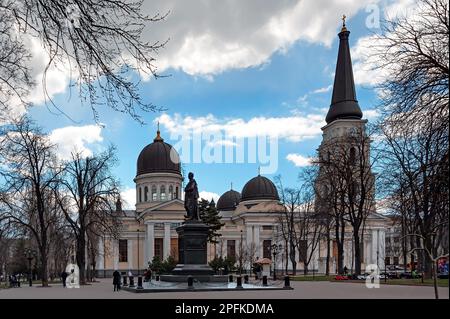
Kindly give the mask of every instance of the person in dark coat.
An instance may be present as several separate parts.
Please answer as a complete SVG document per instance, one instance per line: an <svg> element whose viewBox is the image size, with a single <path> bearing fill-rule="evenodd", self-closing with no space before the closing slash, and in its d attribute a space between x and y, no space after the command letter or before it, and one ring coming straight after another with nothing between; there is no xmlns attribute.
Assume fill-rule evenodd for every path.
<svg viewBox="0 0 450 319"><path fill-rule="evenodd" d="M113 279L114 291L120 291L121 277L120 272L117 270L116 269L113 273Z"/></svg>
<svg viewBox="0 0 450 319"><path fill-rule="evenodd" d="M68 275L64 270L61 274L62 282L64 288L66 288L66 279L68 276Z"/></svg>

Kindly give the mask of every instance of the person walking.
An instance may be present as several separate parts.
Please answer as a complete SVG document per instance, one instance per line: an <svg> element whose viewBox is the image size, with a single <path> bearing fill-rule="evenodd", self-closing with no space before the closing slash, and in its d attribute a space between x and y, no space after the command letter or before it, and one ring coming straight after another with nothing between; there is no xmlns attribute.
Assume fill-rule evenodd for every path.
<svg viewBox="0 0 450 319"><path fill-rule="evenodd" d="M114 291L120 291L120 282L121 276L118 270L115 270L113 273L113 279Z"/></svg>
<svg viewBox="0 0 450 319"><path fill-rule="evenodd" d="M68 275L67 272L63 271L61 274L62 283L64 288L66 288L66 280Z"/></svg>

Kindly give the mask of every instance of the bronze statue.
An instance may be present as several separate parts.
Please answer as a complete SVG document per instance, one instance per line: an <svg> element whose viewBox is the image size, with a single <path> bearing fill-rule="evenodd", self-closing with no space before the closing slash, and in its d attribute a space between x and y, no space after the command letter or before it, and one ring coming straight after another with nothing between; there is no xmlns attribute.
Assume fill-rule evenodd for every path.
<svg viewBox="0 0 450 319"><path fill-rule="evenodd" d="M188 214L184 217L188 220L199 220L198 207L198 200L199 196L197 184L194 178L194 175L191 171L188 175L189 181L185 188L185 209L187 213Z"/></svg>

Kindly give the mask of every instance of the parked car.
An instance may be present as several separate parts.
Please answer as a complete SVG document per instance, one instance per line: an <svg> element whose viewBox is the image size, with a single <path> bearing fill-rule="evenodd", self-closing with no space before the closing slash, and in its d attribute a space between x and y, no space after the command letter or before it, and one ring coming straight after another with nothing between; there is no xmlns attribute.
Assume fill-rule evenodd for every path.
<svg viewBox="0 0 450 319"><path fill-rule="evenodd" d="M445 272L443 273L439 273L437 277L440 279L447 279L449 278L448 273L449 272Z"/></svg>
<svg viewBox="0 0 450 319"><path fill-rule="evenodd" d="M366 273L364 274L358 275L357 278L359 280L366 280L369 275L370 274Z"/></svg>
<svg viewBox="0 0 450 319"><path fill-rule="evenodd" d="M422 278L422 274L417 273L413 271L414 272L403 272L399 275L401 279L413 279Z"/></svg>

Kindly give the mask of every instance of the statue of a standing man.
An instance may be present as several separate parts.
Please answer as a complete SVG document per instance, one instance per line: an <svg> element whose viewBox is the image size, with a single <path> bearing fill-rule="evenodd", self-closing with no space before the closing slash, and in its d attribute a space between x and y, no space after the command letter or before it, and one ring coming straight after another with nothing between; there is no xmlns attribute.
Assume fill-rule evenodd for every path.
<svg viewBox="0 0 450 319"><path fill-rule="evenodd" d="M187 219L190 220L199 220L198 211L198 200L199 196L197 184L194 178L194 174L190 171L188 175L189 181L185 188L185 209L187 213Z"/></svg>

